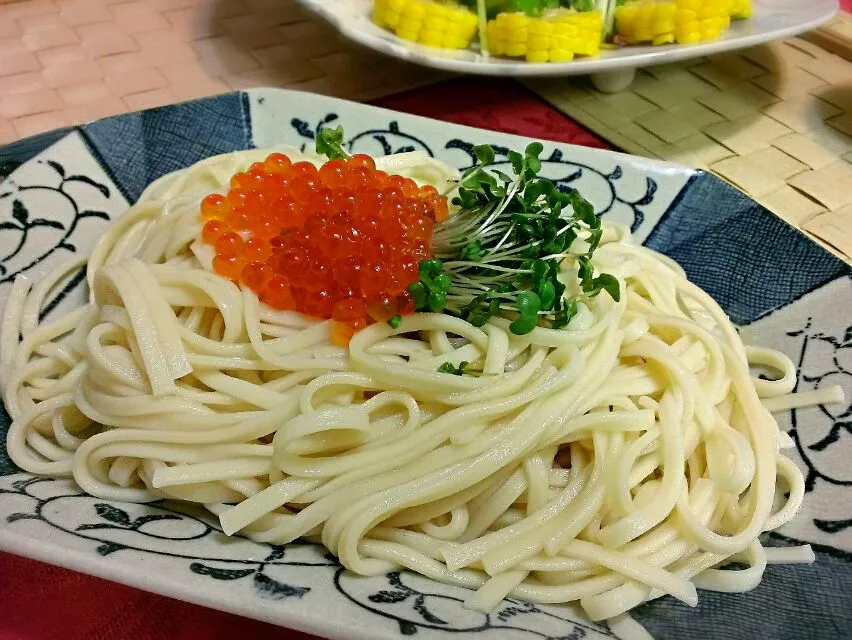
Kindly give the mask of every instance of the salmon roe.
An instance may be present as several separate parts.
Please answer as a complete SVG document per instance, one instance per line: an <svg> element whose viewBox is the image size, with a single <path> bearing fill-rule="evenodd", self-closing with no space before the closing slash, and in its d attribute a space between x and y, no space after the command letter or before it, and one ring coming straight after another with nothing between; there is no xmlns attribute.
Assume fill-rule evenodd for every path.
<svg viewBox="0 0 852 640"><path fill-rule="evenodd" d="M247 172L233 175L227 195L213 194L203 199L199 211L204 222L202 240L215 249L213 268L220 275L240 282L254 291L264 303L279 310L294 310L313 316L333 319L332 338L338 344L347 344L353 333L370 323L389 320L396 315L410 315L415 308L406 286L418 280L419 261L432 258L431 239L434 222L448 218L448 202L431 186L420 188L413 180L377 170L373 159L363 154L328 161L318 169L308 162L292 162L285 154L273 153L262 162L253 163Z"/></svg>

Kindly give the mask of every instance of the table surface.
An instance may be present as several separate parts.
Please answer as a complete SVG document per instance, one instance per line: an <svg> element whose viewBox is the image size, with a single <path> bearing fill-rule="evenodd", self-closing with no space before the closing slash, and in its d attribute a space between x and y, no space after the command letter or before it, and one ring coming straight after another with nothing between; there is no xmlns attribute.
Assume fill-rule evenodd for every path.
<svg viewBox="0 0 852 640"><path fill-rule="evenodd" d="M313 640L313 636L186 603L31 560L0 552L0 640L114 640L121 637L142 640L166 638L195 638L209 640L242 640L253 637L266 637L284 640ZM608 148L607 143L574 122L516 83L499 79L464 78L447 81L373 101L379 106L465 125L581 145ZM852 9L852 0L842 0L841 5L848 10ZM0 29L0 46L10 41ZM5 91L4 79L0 76L0 95Z"/></svg>

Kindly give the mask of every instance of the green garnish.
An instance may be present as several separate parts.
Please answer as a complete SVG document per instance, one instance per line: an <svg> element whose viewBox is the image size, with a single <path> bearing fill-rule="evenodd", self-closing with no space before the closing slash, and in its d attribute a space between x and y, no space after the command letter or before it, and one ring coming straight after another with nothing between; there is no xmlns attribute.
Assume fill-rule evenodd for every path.
<svg viewBox="0 0 852 640"><path fill-rule="evenodd" d="M464 0L463 3L470 7L477 7L481 12L483 7L487 17L492 18L500 13L509 12L522 12L530 16L537 16L546 10L556 8L560 6L571 6L571 0Z"/></svg>
<svg viewBox="0 0 852 640"><path fill-rule="evenodd" d="M480 46L481 55L488 56L490 51L489 46L487 27L489 17L487 11L486 0L469 0L469 3L474 2L477 15L478 25L478 35Z"/></svg>
<svg viewBox="0 0 852 640"><path fill-rule="evenodd" d="M462 174L457 193L452 202L458 209L458 213L435 228L432 239L436 258L420 261L418 279L407 287L417 311L444 312L459 316L479 328L501 311L515 315L509 330L516 335L528 334L544 319L553 328L564 328L577 313L579 300L597 296L603 290L616 301L620 301L620 286L616 277L605 273L595 274L592 257L602 237L601 223L590 204L575 189L561 190L548 179L540 177L542 144L534 141L523 152L507 151L506 156L514 176L493 168L497 154L490 145L477 145L472 150L477 162ZM343 147L343 127L321 129L317 134L316 150L332 159L349 157ZM561 266L566 259L576 260L579 296L566 298ZM396 329L402 320L397 315L387 322ZM573 248L578 240L581 249Z"/></svg>
<svg viewBox="0 0 852 640"><path fill-rule="evenodd" d="M469 362L465 361L461 361L457 367L451 362L448 361L441 364L438 368L438 372L446 373L459 376L465 375Z"/></svg>
<svg viewBox="0 0 852 640"><path fill-rule="evenodd" d="M501 310L513 312L519 316L509 326L513 334L521 335L529 332L544 318L555 328L565 327L576 313L578 300L564 298L566 286L560 280L561 264L567 258L576 258L578 266L577 273L582 297L594 297L604 290L617 302L620 297L619 280L608 274L595 274L591 258L601 239L602 229L593 207L574 190L561 191L549 180L540 177L542 144L536 142L527 146L523 154L513 151L507 153L514 177L490 167L495 159L494 149L487 145L473 147L478 163L463 173L457 195L452 201L460 210L434 231L433 246L452 285L446 293L446 309L480 327ZM584 252L578 255L568 250L579 236L586 242Z"/></svg>
<svg viewBox="0 0 852 640"><path fill-rule="evenodd" d="M446 306L448 292L452 284L450 277L442 272L443 264L440 259L422 260L419 265L419 280L409 285L408 290L412 297L417 311L442 312Z"/></svg>
<svg viewBox="0 0 852 640"><path fill-rule="evenodd" d="M457 367L451 361L446 361L439 366L437 370L438 372L461 376L463 375L477 377L490 376L495 374L487 374L481 371L475 370L469 368L471 363L467 361L461 361Z"/></svg>
<svg viewBox="0 0 852 640"><path fill-rule="evenodd" d="M510 331L517 335L522 335L528 333L534 329L537 324L538 317L538 313L543 307L543 303L539 296L533 291L523 291L517 295L516 303L520 314L518 318L510 324Z"/></svg>
<svg viewBox="0 0 852 640"><path fill-rule="evenodd" d="M343 149L344 134L343 127L339 126L333 129L326 127L319 130L317 134L315 149L318 154L325 155L330 159L346 159L350 155Z"/></svg>
<svg viewBox="0 0 852 640"><path fill-rule="evenodd" d="M459 259L467 261L478 262L484 258L485 253L480 240L475 240L464 247L459 255Z"/></svg>

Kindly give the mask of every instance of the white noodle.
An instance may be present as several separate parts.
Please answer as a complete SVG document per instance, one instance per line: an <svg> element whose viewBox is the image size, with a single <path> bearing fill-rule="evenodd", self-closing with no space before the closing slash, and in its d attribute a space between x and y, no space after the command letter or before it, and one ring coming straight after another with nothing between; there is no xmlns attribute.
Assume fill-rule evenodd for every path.
<svg viewBox="0 0 852 640"><path fill-rule="evenodd" d="M780 450L791 445L768 412L842 400L837 388L793 394L795 370L789 359L771 350L745 346L721 309L668 259L636 245L625 227L607 225L596 259L619 275L623 294L618 304L603 294L585 303L565 331L539 327L526 336L513 336L504 317L480 328L448 315L422 313L404 318L398 329L379 322L356 334L347 351L330 344L328 322L268 309L255 295L209 272L209 249L199 243L198 201L210 191L226 191L228 178L268 153L254 150L216 157L156 181L99 242L88 262L91 303L61 319L37 322L51 287L81 264L80 259L36 287L19 277L8 296L0 339L4 402L13 420L6 445L13 461L28 472L72 476L84 490L101 498L141 502L169 498L201 503L220 517L224 532L276 543L317 536L349 569L367 575L403 568L476 591L466 603L474 609L490 610L508 595L542 603L578 601L594 619L607 618L621 637L649 637L624 612L666 592L694 607L699 587L738 592L756 587L768 562L813 562L811 548L763 549L757 536L792 519L805 496L802 474ZM379 162L445 189L458 173L416 153ZM442 361L479 363L486 376L453 376L436 370ZM750 377L749 364L769 367L781 375L774 382ZM750 566L737 572L716 567L741 557ZM781 489L790 494L772 514Z"/></svg>

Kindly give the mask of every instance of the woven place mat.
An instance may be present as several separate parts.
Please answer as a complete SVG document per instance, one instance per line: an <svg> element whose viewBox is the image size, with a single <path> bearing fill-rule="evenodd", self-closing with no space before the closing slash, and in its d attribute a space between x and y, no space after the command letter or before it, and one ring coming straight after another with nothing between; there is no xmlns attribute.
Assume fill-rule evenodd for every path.
<svg viewBox="0 0 852 640"><path fill-rule="evenodd" d="M305 12L292 0L21 0L10 3L0 0L0 144L51 129L135 110L256 86L285 87L362 101L435 82L446 75L371 52L338 39L337 32L320 19Z"/></svg>
<svg viewBox="0 0 852 640"><path fill-rule="evenodd" d="M852 258L852 62L808 40L793 38L738 52L639 70L634 84L624 92L609 95L595 91L585 79L540 79L527 82L528 86L555 106L626 152L672 161L709 170L739 188L771 210L848 261ZM852 35L852 15L843 14L810 38L852 59L852 47L844 47Z"/></svg>

